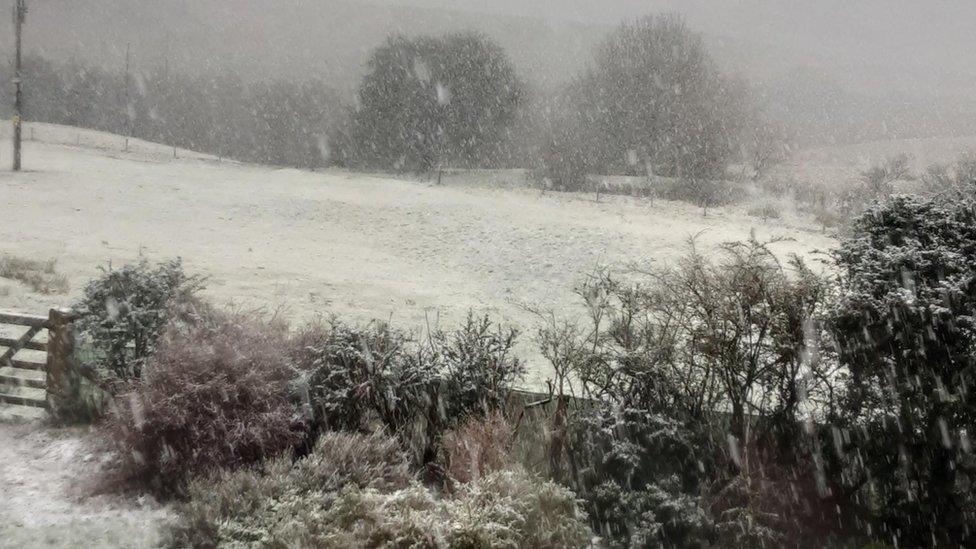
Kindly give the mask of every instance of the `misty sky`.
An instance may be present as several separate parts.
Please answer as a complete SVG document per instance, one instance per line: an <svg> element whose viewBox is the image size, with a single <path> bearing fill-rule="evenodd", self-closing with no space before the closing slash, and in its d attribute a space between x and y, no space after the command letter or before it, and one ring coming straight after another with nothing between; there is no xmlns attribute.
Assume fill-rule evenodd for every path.
<svg viewBox="0 0 976 549"><path fill-rule="evenodd" d="M224 55L242 65L266 63L266 70L274 70L274 64L315 63L316 57L335 57L334 66L349 63L336 52L357 50L358 62L388 31L439 32L452 26L451 11L459 31L471 27L487 32L508 48L534 49L539 59L560 54L545 30L526 22L517 25L522 36L511 40L511 22L480 21L473 13L547 19L562 25L581 22L591 26L590 35L576 47L581 53L618 21L651 13L676 12L686 17L690 27L705 34L714 52L719 60L736 62L733 69L754 77L772 73L779 77L797 67L819 70L856 88L893 87L976 97L976 0L272 0L30 0L33 16L28 22L28 48L58 57L94 55L111 62L123 53L128 42L135 42L137 56L145 60L174 55L183 47L191 54ZM0 18L0 47L8 43L8 18ZM563 48L570 57L581 57L580 53ZM538 73L539 67L529 64L527 69ZM400 11L381 13L377 8ZM518 60L521 52L509 52Z"/></svg>
<svg viewBox="0 0 976 549"><path fill-rule="evenodd" d="M648 13L670 11L683 14L694 28L711 35L749 41L764 47L785 49L790 57L806 57L810 63L825 63L840 66L874 68L881 66L889 68L910 64L914 69L930 67L937 78L960 79L976 85L976 1L966 0L620 0L367 0L378 4L445 8L581 21L608 23Z"/></svg>

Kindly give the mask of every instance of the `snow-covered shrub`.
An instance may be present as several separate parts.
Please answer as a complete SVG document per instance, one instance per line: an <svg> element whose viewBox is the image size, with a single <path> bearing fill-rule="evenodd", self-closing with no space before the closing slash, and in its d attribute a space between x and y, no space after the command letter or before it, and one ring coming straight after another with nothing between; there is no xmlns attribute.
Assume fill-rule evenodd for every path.
<svg viewBox="0 0 976 549"><path fill-rule="evenodd" d="M403 449L395 438L375 433L366 435L338 432L322 434L311 453L297 461L289 473L289 479L299 491L336 491L348 485L374 489L385 492L406 487L413 477Z"/></svg>
<svg viewBox="0 0 976 549"><path fill-rule="evenodd" d="M411 488L412 477L396 439L377 435L330 433L323 436L309 455L296 461L284 455L269 461L262 466L220 472L195 478L189 483L186 501L176 507L178 517L169 531L169 544L174 547L211 547L256 544L264 546L316 546L312 543L330 539L336 547L345 536L334 531L331 520L341 520L342 508L326 518L326 514L344 489L369 490L379 495Z"/></svg>
<svg viewBox="0 0 976 549"><path fill-rule="evenodd" d="M156 351L145 364L142 378L131 381L124 392L117 396L114 409L106 421L105 432L119 454L125 475L162 491L178 491L184 478L220 467L232 468L256 462L289 449L300 440L304 429L298 409L290 399L290 386L295 374L282 353L285 335L282 327L241 316L229 316L166 331Z"/></svg>
<svg viewBox="0 0 976 549"><path fill-rule="evenodd" d="M588 503L600 509L601 514L607 521L600 532L616 545L631 547L708 547L715 539L715 527L711 516L701 507L699 497L683 492L674 477L661 482L630 488L622 486L613 480L607 480L594 487L588 495Z"/></svg>
<svg viewBox="0 0 976 549"><path fill-rule="evenodd" d="M450 535L451 547L586 547L593 537L587 525L587 518L574 493L567 488L551 481L544 480L520 470L507 470L494 473L463 486L448 510L454 526Z"/></svg>
<svg viewBox="0 0 976 549"><path fill-rule="evenodd" d="M840 292L832 313L832 328L842 363L849 369L847 392L834 424L835 436L825 437L829 445L827 479L842 482L838 490L852 495L845 503L865 512L875 531L898 532L900 545L971 545L974 541L971 525L976 518L976 472L971 440L976 422L976 401L973 397L972 382L976 358L976 201L969 191L957 190L935 201L898 195L869 209L853 223L851 231L834 255L840 278Z"/></svg>
<svg viewBox="0 0 976 549"><path fill-rule="evenodd" d="M466 549L505 547L526 549L544 547L577 548L589 546L592 535L586 524L586 518L572 492L557 484L517 471L502 471L465 485L454 498L440 500L418 485L388 494L382 494L375 490L348 488L340 493L326 514L331 527L315 541L321 546L339 541L345 547L417 547Z"/></svg>
<svg viewBox="0 0 976 549"><path fill-rule="evenodd" d="M617 544L684 546L711 540L724 512L741 508L755 513L757 529L796 528L785 537L825 518L811 479L815 470L816 441L801 429L811 399L830 399L831 369L819 342L824 330L817 317L824 309L825 282L797 259L789 271L762 242L751 241L726 245L719 257L703 255L694 249L674 265L641 278L620 281L604 273L590 278L579 290L593 321L587 328L554 326L541 339L550 343L543 353L587 396L601 404L564 406L568 419L555 424L549 432L569 431L564 441L552 436L552 471L583 497L594 528ZM749 486L768 483L791 496L789 506L768 498L769 492L748 491L744 502L714 502L711 494L742 478ZM785 516L782 520L768 522L770 508Z"/></svg>
<svg viewBox="0 0 976 549"><path fill-rule="evenodd" d="M363 548L380 547L418 547L431 549L448 546L446 542L451 526L444 502L437 500L432 493L416 482L407 488L390 493L382 493L373 489L362 490L355 486L348 487L340 492L322 516L322 520L316 525L317 533L304 540L313 546Z"/></svg>
<svg viewBox="0 0 976 549"><path fill-rule="evenodd" d="M761 479L755 479L750 484L744 476L738 476L708 495L706 505L713 517L716 536L724 546L747 547L777 547L796 537L797 527L787 523L798 515L794 512L783 512L798 503L795 494L803 494L803 488L788 482L771 483ZM812 545L823 544L821 540L807 538L805 542L796 545ZM817 504L817 499L807 499L801 505ZM802 479L796 479L796 484L802 483Z"/></svg>
<svg viewBox="0 0 976 549"><path fill-rule="evenodd" d="M666 179L656 190L656 196L668 200L689 202L703 209L703 214L707 215L708 208L721 206L742 201L747 195L741 184L716 178L717 179Z"/></svg>
<svg viewBox="0 0 976 549"><path fill-rule="evenodd" d="M486 548L586 547L591 535L574 495L567 489L521 472L500 472L466 485L454 498L441 499L415 481L380 485L353 481L340 486L332 482L332 475L319 485L302 482L305 457L294 464L285 459L274 460L262 470L243 470L191 483L189 500L177 508L178 519L171 528L169 543L172 547L260 546L267 547L371 547ZM347 471L344 476L350 479L359 475ZM395 471L399 464L390 463Z"/></svg>
<svg viewBox="0 0 976 549"><path fill-rule="evenodd" d="M633 408L616 409L602 407L575 415L570 459L585 473L576 479L577 488L595 527L610 541L626 546L694 546L707 543L712 531L711 519L702 508L698 497L703 454L692 431L676 421L661 414Z"/></svg>
<svg viewBox="0 0 976 549"><path fill-rule="evenodd" d="M645 278L623 281L610 276L592 277L579 291L593 315L593 326L579 348L591 350L588 356L574 360L584 366L575 372L588 396L640 411L664 415L687 427L696 424L704 430L722 426L746 447L775 447L797 435L804 405L801 395L820 398L828 393L818 343L823 330L816 316L824 310L825 281L797 258L784 265L765 244L754 240L724 245L721 254L709 256L694 248L670 267L652 272ZM768 423L768 428L750 430L750 423ZM751 402L764 402L763 408L754 410Z"/></svg>
<svg viewBox="0 0 976 549"><path fill-rule="evenodd" d="M443 431L462 423L470 417L481 417L503 407L511 387L523 374L524 366L512 353L516 332L503 330L488 319L469 318L465 325L453 332L437 332L417 340L378 322L357 329L337 322L305 328L294 340L289 356L303 375L298 388L308 406L314 432L333 430L368 431L378 424L400 438L418 466L428 465L436 459Z"/></svg>
<svg viewBox="0 0 976 549"><path fill-rule="evenodd" d="M308 446L320 433L332 430L368 432L379 425L401 440L416 465L431 463L437 452L436 447L444 422L437 410L440 362L426 349L421 348L406 336L383 323L375 322L362 327L352 327L334 321L305 327L291 344L290 358L302 374L297 387L311 425Z"/></svg>
<svg viewBox="0 0 976 549"><path fill-rule="evenodd" d="M525 366L513 351L519 333L514 329L507 329L495 323L487 316L477 318L469 314L465 323L459 328L451 332L438 332L431 337L432 353L444 364L441 374L443 381L442 397L446 415L454 425L472 416L483 416L504 408L512 387L522 379L525 373Z"/></svg>
<svg viewBox="0 0 976 549"><path fill-rule="evenodd" d="M434 365L410 360L407 349L408 337L378 321L362 327L353 327L334 321L328 324L316 324L303 329L292 344L290 355L296 367L304 373L305 386L314 423L328 430L365 431L374 420L395 431L424 405L429 386L436 373Z"/></svg>
<svg viewBox="0 0 976 549"><path fill-rule="evenodd" d="M340 494L329 513L335 530L323 538L330 540L340 539L350 547L380 547L487 548L504 547L528 549L542 547L576 548L589 546L592 535L586 524L586 517L572 492L566 488L520 471L501 471L465 485L453 498L439 500L418 485L389 494L381 494L374 490L347 489Z"/></svg>
<svg viewBox="0 0 976 549"><path fill-rule="evenodd" d="M203 286L200 278L185 274L179 259L152 265L143 257L139 262L117 269L107 268L100 277L92 281L86 286L83 297L75 308L81 317L77 325L90 344L98 366L122 381L139 378L145 363L154 351L167 323L192 301L193 296Z"/></svg>

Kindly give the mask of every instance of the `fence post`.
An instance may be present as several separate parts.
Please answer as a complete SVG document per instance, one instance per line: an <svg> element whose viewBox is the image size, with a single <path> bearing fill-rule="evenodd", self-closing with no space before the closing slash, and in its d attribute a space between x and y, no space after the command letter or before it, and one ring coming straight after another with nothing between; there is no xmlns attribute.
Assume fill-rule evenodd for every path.
<svg viewBox="0 0 976 549"><path fill-rule="evenodd" d="M74 350L75 342L73 323L75 316L72 311L64 309L50 309L48 324L49 335L47 347L46 378L47 403L49 412L55 420L73 420L72 416L78 411L80 395L80 376L76 367Z"/></svg>

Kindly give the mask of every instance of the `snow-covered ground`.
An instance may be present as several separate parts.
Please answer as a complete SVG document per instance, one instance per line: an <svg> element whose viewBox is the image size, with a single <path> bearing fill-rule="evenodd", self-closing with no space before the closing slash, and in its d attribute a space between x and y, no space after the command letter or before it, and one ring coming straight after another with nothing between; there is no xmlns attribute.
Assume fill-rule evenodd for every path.
<svg viewBox="0 0 976 549"><path fill-rule="evenodd" d="M33 141L25 142L23 173L0 171L0 253L55 260L72 285L69 295L36 295L16 283L0 279L0 307L43 313L50 306L69 305L101 267L131 261L141 253L155 259L182 256L189 271L208 275L207 295L218 302L283 310L295 321L333 313L358 322L380 317L406 329L422 329L428 321L448 328L461 321L469 309L485 312L525 329L524 351L532 363L535 382L546 377L547 368L530 348L535 322L522 303L573 315L580 311L572 287L601 264L621 269L634 262L661 265L687 250L687 240L695 234L706 249L722 242L747 238L753 230L759 239L786 238L772 247L778 252L807 254L834 244L810 220L790 214L767 223L746 214L746 207L711 209L705 219L700 209L685 203L603 196L598 203L592 194L541 193L537 190L430 184L340 171L312 172L233 163L183 151L160 145L131 141L127 153L119 136L56 126L36 125ZM0 142L0 165L10 162L9 139Z"/></svg>
<svg viewBox="0 0 976 549"><path fill-rule="evenodd" d="M84 547L137 548L152 547L159 541L161 525L168 515L167 509L153 501L151 497L93 496L93 483L103 455L94 450L88 434L78 429L39 429L33 425L16 425L0 423L0 485L3 494L0 498L0 548L79 548Z"/></svg>

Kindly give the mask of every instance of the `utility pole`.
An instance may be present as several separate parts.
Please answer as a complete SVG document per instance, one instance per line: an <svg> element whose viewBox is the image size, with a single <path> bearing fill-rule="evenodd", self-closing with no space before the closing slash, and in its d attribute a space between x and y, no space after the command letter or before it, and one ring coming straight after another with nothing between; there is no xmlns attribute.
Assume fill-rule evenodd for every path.
<svg viewBox="0 0 976 549"><path fill-rule="evenodd" d="M21 148L22 104L22 27L27 11L26 0L15 0L14 12L15 38L15 70L14 74L15 94L15 99L13 125L13 171L21 171Z"/></svg>
<svg viewBox="0 0 976 549"><path fill-rule="evenodd" d="M126 43L126 47L124 81L124 94L123 115L125 118L124 130L125 136L125 143L124 150L128 152L129 140L131 130L130 101L130 80L129 76L130 64L130 43Z"/></svg>

